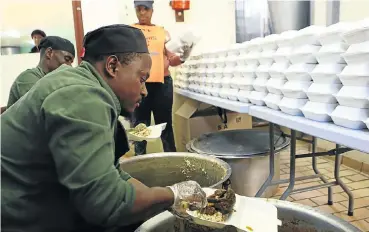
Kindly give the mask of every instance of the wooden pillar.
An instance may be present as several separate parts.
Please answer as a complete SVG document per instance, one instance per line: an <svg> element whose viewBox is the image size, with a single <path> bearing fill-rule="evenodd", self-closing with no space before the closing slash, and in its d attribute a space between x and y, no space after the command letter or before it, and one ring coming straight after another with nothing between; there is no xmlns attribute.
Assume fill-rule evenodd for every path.
<svg viewBox="0 0 369 232"><path fill-rule="evenodd" d="M84 32L83 25L82 13L81 2L80 0L72 0L72 5L74 24L75 36L77 51L78 64L80 64L81 60L81 58L83 43Z"/></svg>

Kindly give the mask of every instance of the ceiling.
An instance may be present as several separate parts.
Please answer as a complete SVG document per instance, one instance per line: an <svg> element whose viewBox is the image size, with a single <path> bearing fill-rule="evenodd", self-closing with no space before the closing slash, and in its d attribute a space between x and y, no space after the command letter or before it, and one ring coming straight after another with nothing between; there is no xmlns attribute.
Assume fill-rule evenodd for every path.
<svg viewBox="0 0 369 232"><path fill-rule="evenodd" d="M0 16L1 36L1 45L6 46L26 44L29 44L31 39L30 36L31 32L35 29L41 29L48 35L57 35L74 41L74 28L72 8L72 4L71 0L31 0L33 1L25 0L0 0L1 2Z"/></svg>

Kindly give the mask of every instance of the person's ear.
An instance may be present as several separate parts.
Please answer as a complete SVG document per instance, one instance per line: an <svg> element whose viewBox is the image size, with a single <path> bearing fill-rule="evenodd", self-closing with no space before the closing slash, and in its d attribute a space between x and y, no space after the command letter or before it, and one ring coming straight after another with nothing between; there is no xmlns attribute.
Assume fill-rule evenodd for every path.
<svg viewBox="0 0 369 232"><path fill-rule="evenodd" d="M53 55L53 51L51 47L50 47L46 49L45 52L45 56L49 61L51 59Z"/></svg>
<svg viewBox="0 0 369 232"><path fill-rule="evenodd" d="M115 78L117 74L118 69L118 65L119 61L117 57L114 54L113 56L109 56L106 61L106 65L105 69L107 73L111 78Z"/></svg>

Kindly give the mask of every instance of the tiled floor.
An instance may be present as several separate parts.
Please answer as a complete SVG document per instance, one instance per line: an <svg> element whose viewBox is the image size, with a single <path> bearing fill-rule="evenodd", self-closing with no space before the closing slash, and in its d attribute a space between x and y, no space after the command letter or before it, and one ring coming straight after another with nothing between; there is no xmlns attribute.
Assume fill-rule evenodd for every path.
<svg viewBox="0 0 369 232"><path fill-rule="evenodd" d="M331 213L351 223L359 228L363 231L369 231L369 175L360 172L345 166L341 164L341 170L340 175L343 181L353 193L355 198L354 207L355 208L354 215L351 217L347 215L348 197L339 186L333 187L333 196L334 204L331 206L327 205L328 195L327 197L328 192L327 188L291 195L287 200L294 202L303 204L318 208L326 212ZM318 170L327 178L329 182L333 181L334 165L333 161L322 158L318 158ZM314 174L311 165L311 158L304 158L296 160L296 177ZM281 153L281 179L289 179L289 148ZM311 186L321 183L319 179L313 179L296 182L295 189ZM296 152L298 154L306 153L310 150L307 144L298 142ZM282 195L288 184L281 184L276 195L272 198L278 198Z"/></svg>

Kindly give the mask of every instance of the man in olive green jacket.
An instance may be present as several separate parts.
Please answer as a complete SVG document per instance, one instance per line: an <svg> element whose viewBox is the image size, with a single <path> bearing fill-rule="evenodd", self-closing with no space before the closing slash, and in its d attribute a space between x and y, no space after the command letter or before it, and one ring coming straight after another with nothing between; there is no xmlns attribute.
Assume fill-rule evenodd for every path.
<svg viewBox="0 0 369 232"><path fill-rule="evenodd" d="M182 201L187 201L199 208L206 206L206 195L199 185L193 181L181 182L168 187L147 187L123 171L118 171L114 165L114 137L118 117L122 109L132 113L139 104L146 80L151 69L151 61L144 36L140 30L126 25L111 25L94 30L86 35L84 41L85 53L83 57L84 61L76 68L65 65L39 80L30 91L0 116L1 122L1 222L2 231L33 232L98 231L92 229L98 228L102 230L121 227L120 231L129 232L123 226L143 220L167 209L178 212Z"/></svg>
<svg viewBox="0 0 369 232"><path fill-rule="evenodd" d="M39 46L40 52L40 60L38 66L34 68L23 71L16 79L12 85L9 95L7 106L7 109L16 102L32 88L34 84L48 73L53 71L63 64L72 65L75 55L75 49L73 44L69 40L56 36L49 36L42 39Z"/></svg>

